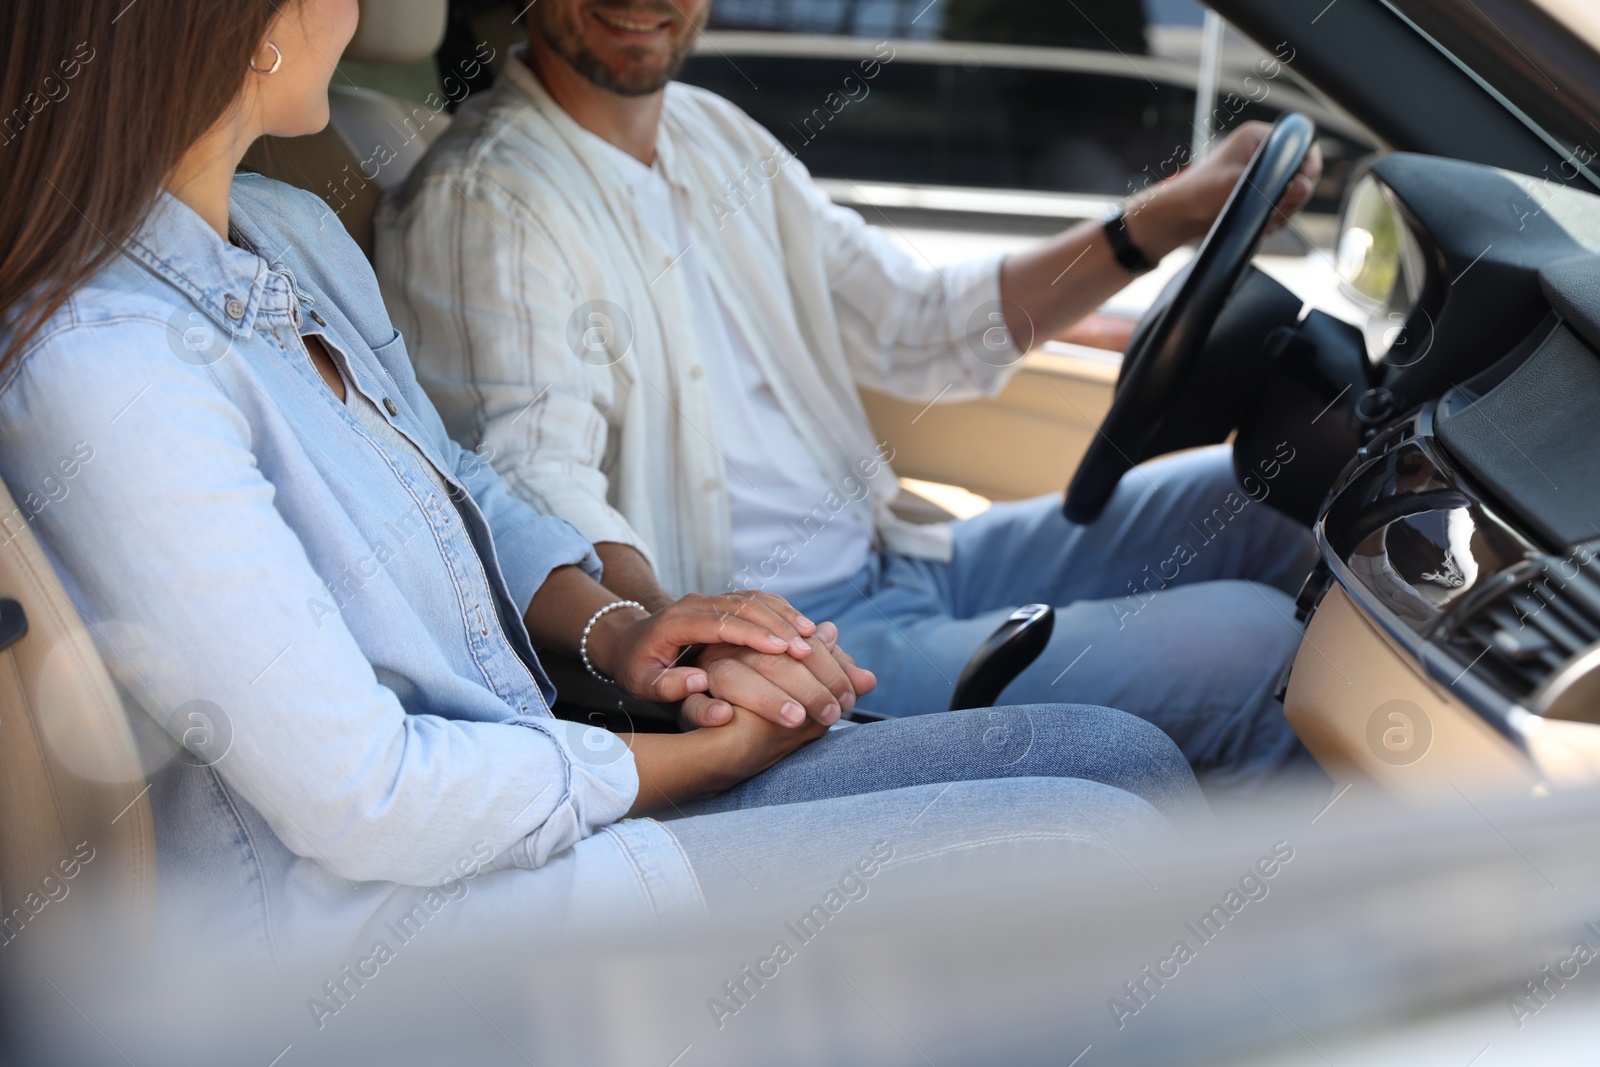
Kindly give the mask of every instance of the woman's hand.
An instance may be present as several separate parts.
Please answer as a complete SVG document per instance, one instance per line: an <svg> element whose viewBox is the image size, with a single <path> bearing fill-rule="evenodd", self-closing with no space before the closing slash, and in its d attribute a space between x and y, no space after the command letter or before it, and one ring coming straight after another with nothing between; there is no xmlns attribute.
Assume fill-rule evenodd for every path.
<svg viewBox="0 0 1600 1067"><path fill-rule="evenodd" d="M726 644L710 646L700 653L696 663L706 670L710 683L709 692L692 694L683 702L682 713L687 722L700 727L724 726L733 718L735 706L749 709L779 725L793 728L809 718L820 725L831 725L854 707L859 697L875 689L875 675L860 667L838 645L838 630L832 622L822 622L808 641L814 654L801 660L787 654L773 655L746 647Z"/></svg>
<svg viewBox="0 0 1600 1067"><path fill-rule="evenodd" d="M589 657L600 671L615 679L625 691L636 698L662 702L676 702L711 689L711 680L705 667L684 662L693 646L716 645L738 646L760 655L806 659L815 655L810 639L818 628L779 596L760 592L743 591L717 596L690 594L652 616L631 608L609 612L597 621L589 637ZM779 718L782 700L762 710Z"/></svg>
<svg viewBox="0 0 1600 1067"><path fill-rule="evenodd" d="M639 779L639 791L629 813L630 817L685 801L721 792L755 776L826 732L826 727L808 719L798 729L777 725L746 709L734 707L726 724L713 729L699 729L683 734L643 734L623 735L633 752Z"/></svg>
<svg viewBox="0 0 1600 1067"><path fill-rule="evenodd" d="M685 712L694 724L720 726L728 721L735 703L779 724L794 718L793 705L819 716L832 704L845 709L876 680L837 648L837 629L829 624L821 629L781 597L760 591L740 591L716 596L690 595L651 615L638 607L620 606L597 615L618 599L576 565L553 570L531 601L523 619L536 647L572 654L581 652L583 628L593 619L586 646L590 664L636 698L666 703L689 702ZM712 651L703 662L697 658L708 646Z"/></svg>
<svg viewBox="0 0 1600 1067"><path fill-rule="evenodd" d="M694 731L698 735L705 735L712 749L711 765L724 769L730 778L715 791L732 787L760 773L827 732L827 727L813 721L805 721L798 729L780 725L741 707L734 707L728 724L714 729Z"/></svg>

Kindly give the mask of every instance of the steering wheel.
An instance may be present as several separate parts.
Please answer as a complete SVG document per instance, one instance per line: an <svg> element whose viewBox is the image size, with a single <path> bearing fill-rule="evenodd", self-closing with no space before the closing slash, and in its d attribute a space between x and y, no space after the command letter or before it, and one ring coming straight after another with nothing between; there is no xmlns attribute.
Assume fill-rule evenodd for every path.
<svg viewBox="0 0 1600 1067"><path fill-rule="evenodd" d="M1068 520L1085 525L1099 516L1123 475L1138 462L1151 457L1166 416L1179 397L1222 310L1251 261L1276 208L1313 145L1315 128L1311 120L1298 112L1284 113L1259 147L1193 259L1163 291L1138 324L1125 353L1112 406L1067 489L1063 509Z"/></svg>

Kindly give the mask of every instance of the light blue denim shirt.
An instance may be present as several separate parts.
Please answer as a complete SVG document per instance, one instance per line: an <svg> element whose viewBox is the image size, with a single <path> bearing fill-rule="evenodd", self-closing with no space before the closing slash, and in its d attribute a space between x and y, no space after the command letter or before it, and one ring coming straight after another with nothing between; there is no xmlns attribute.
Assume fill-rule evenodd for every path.
<svg viewBox="0 0 1600 1067"><path fill-rule="evenodd" d="M20 504L4 538L26 523L38 537L127 695L159 725L150 768L164 914L274 954L303 943L352 943L406 887L465 885L532 925L697 907L695 882L672 836L650 820L623 820L639 785L631 753L614 735L552 718L553 693L520 617L552 569L577 563L598 576L598 557L575 529L513 497L489 463L453 443L417 381L366 260L317 197L245 174L235 180L231 217L241 248L224 241L191 210L165 193L127 251L82 288L0 376L0 471ZM300 334L319 334L345 379L348 401L341 404L311 364Z"/></svg>

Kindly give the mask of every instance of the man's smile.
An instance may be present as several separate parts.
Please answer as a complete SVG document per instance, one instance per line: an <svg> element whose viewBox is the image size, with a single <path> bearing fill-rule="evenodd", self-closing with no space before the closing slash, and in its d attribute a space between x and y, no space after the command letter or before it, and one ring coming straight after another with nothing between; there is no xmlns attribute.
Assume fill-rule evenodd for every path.
<svg viewBox="0 0 1600 1067"><path fill-rule="evenodd" d="M653 37L670 27L673 20L669 17L665 17L610 11L592 11L594 19L613 33L628 38Z"/></svg>

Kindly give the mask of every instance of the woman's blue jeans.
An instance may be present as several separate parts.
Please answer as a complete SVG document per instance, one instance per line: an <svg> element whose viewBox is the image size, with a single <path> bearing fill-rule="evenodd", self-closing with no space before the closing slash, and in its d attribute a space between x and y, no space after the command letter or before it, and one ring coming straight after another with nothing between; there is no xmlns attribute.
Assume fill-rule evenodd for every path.
<svg viewBox="0 0 1600 1067"><path fill-rule="evenodd" d="M795 896L820 891L877 849L893 851L885 865L949 862L988 850L1048 849L1103 853L1172 839L1174 831L1205 832L1211 825L1210 813L1183 755L1164 733L1137 717L1103 708L1069 705L1030 705L942 714L837 728L770 769L725 793L658 816L681 844L712 909L756 896Z"/></svg>

